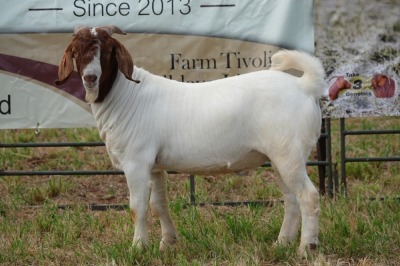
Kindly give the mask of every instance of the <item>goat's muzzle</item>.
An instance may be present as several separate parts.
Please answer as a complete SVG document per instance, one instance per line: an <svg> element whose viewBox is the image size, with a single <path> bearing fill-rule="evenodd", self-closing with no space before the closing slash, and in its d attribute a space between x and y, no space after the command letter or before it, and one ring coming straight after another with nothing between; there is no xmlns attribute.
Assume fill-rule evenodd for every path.
<svg viewBox="0 0 400 266"><path fill-rule="evenodd" d="M89 88L93 88L93 87L97 86L97 75L89 74L83 76L84 82L85 87Z"/></svg>
<svg viewBox="0 0 400 266"><path fill-rule="evenodd" d="M90 75L85 75L84 78L85 81L91 83L95 82L97 80L97 76L96 75L92 75L88 74Z"/></svg>

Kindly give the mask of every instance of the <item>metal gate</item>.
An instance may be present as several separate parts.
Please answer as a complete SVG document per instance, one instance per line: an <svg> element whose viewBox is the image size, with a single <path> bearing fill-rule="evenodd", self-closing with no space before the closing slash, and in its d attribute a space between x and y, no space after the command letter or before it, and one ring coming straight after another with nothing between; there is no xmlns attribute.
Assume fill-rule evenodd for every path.
<svg viewBox="0 0 400 266"><path fill-rule="evenodd" d="M334 189L334 184L332 172L331 144L330 125L330 119L324 119L322 124L321 135L316 148L317 154L317 161L306 162L308 166L315 166L318 168L319 184L319 190L321 195L329 194L328 195L333 197ZM57 170L47 171L20 171L9 169L0 170L0 176L23 176L46 175L71 176L74 175L123 175L123 171L111 170L66 170L62 171ZM36 143L32 142L30 143L0 143L0 148L27 148L50 147L95 147L104 146L104 142L83 142L79 143L75 142L50 142ZM192 175L189 177L190 187L190 204L202 206L206 204L219 205L229 205L227 206L258 204L270 205L274 203L267 201L255 201L233 202L197 202L195 192L196 190L195 179ZM88 206L91 210L122 209L128 207L125 205L101 205L96 204ZM270 167L271 163L267 162L260 166L263 167ZM60 208L68 208L68 206L60 206ZM170 174L176 174L176 172L167 172ZM326 185L326 178L328 184Z"/></svg>

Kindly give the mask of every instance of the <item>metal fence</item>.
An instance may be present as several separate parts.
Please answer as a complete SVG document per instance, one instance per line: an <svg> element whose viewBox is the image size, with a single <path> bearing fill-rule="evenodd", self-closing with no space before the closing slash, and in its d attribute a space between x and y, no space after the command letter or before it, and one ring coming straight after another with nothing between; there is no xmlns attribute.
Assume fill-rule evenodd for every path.
<svg viewBox="0 0 400 266"><path fill-rule="evenodd" d="M322 125L321 132L321 136L318 142L316 150L317 160L313 161L307 162L307 166L314 166L318 167L319 186L319 190L322 195L327 194L332 197L334 190L334 183L332 179L332 167L331 148L330 119L324 119ZM6 170L0 170L0 176L24 176L47 175L71 176L74 175L123 175L123 171L111 170L76 170L58 171L54 170L48 171L30 171L28 170L20 171L8 169ZM72 142L47 142L45 143L0 143L0 148L27 148L50 147L95 147L104 146L104 142L84 142L80 143ZM195 205L202 206L206 204L219 205L226 205L230 206L239 205L261 204L270 206L276 203L271 201L255 201L233 202L197 202L195 192L196 190L195 179L192 175L189 177L190 187L190 204ZM94 210L121 209L126 208L126 205L101 205L96 204L92 205L89 205L88 208ZM267 162L260 166L263 167L270 167L271 163ZM60 206L60 208L67 208L70 206ZM174 172L167 172L170 174L177 174ZM327 189L326 186L326 179L328 180Z"/></svg>
<svg viewBox="0 0 400 266"><path fill-rule="evenodd" d="M400 130L347 130L345 127L345 118L340 118L340 166L341 172L339 181L339 175L335 166L333 167L332 159L331 134L331 119L323 119L321 131L321 136L317 144L316 151L317 161L306 162L308 166L314 166L318 168L319 190L321 195L327 195L331 197L338 193L347 193L346 163L400 161L400 156L378 157L348 157L346 154L346 136L357 135L396 134L400 134ZM123 171L111 170L78 170L56 171L19 171L7 169L8 170L0 170L0 176L23 176L46 175L72 176L73 175L123 175ZM104 146L104 142L84 142L80 143L72 142L59 142L53 143L47 142L45 143L0 143L0 148L27 148L50 147L93 147ZM227 206L260 204L270 206L277 203L274 201L253 201L231 202L197 202L196 197L196 191L195 176L189 176L190 187L189 196L191 205L203 206L207 204L216 205L229 205ZM104 205L94 204L87 207L93 210L122 209L126 209L127 205ZM270 167L272 163L266 162L260 167ZM67 208L70 206L60 206L60 208ZM178 174L175 172L167 172L170 174Z"/></svg>
<svg viewBox="0 0 400 266"><path fill-rule="evenodd" d="M400 156L376 157L346 157L346 136L355 135L375 135L386 134L384 135L393 134L400 134L400 130L394 130L396 129L390 130L346 130L345 125L345 119L340 117L340 142L341 146L340 151L340 156L341 174L340 178L342 185L341 184L342 189L342 193L347 194L347 190L346 167L346 163L369 162L381 162L396 161L400 161Z"/></svg>

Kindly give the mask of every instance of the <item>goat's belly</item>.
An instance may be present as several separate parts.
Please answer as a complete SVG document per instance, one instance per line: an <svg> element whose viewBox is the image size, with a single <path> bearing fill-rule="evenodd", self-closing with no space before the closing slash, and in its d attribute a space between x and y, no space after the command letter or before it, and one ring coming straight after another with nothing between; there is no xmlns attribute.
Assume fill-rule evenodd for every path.
<svg viewBox="0 0 400 266"><path fill-rule="evenodd" d="M207 174L220 174L236 172L244 170L252 169L260 166L268 160L268 157L263 154L256 151L251 151L242 156L238 159L226 160L213 159L205 158L202 160L196 160L192 161L185 158L181 160L173 162L171 161L157 161L155 166L154 166L153 170L164 170L175 171L180 173L184 173L200 175Z"/></svg>

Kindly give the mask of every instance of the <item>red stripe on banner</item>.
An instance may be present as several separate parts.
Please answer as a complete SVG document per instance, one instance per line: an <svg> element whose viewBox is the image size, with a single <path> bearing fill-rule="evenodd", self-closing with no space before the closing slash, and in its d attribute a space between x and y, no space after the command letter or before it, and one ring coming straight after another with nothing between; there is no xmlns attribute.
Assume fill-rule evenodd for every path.
<svg viewBox="0 0 400 266"><path fill-rule="evenodd" d="M84 101L85 97L85 91L81 79L76 71L72 73L69 79L64 85L56 86L54 82L58 77L58 66L53 65L51 64L33 60L4 54L0 54L0 70L27 77L41 82L49 85L56 88L64 91L80 100Z"/></svg>

